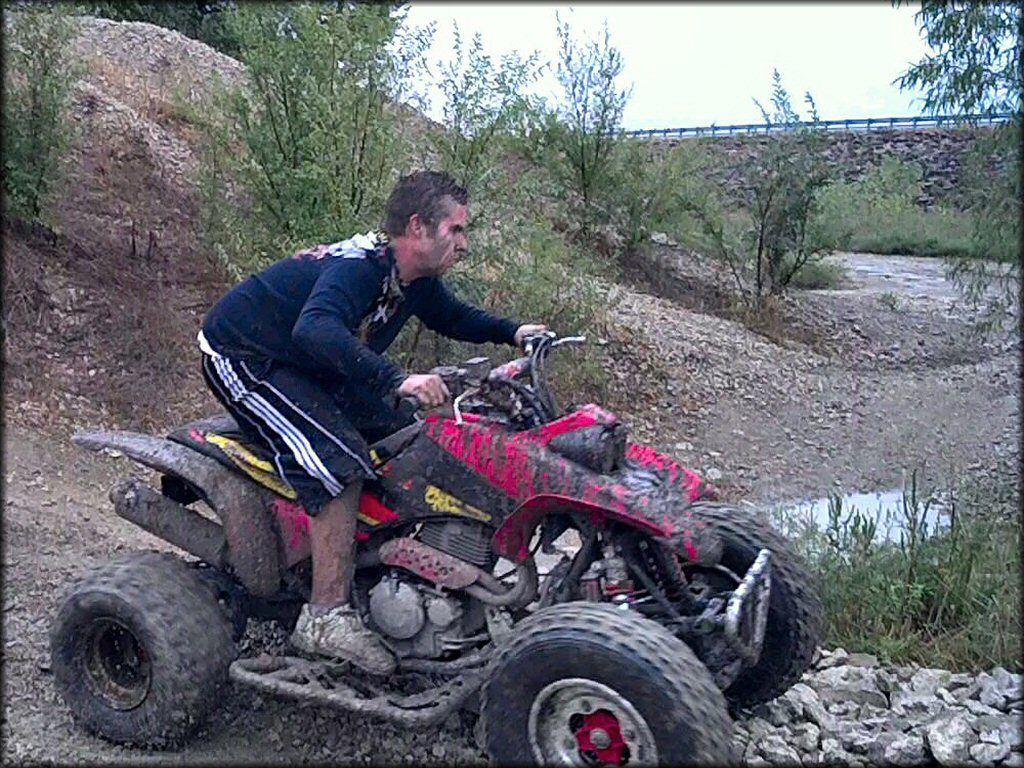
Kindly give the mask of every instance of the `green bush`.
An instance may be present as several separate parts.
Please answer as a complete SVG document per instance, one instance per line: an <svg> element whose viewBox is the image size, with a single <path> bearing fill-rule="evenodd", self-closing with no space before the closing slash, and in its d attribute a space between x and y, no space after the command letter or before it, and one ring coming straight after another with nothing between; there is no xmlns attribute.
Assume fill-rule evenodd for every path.
<svg viewBox="0 0 1024 768"><path fill-rule="evenodd" d="M796 269L789 283L792 288L810 290L836 288L846 276L846 268L839 262L826 258L818 260L807 261Z"/></svg>
<svg viewBox="0 0 1024 768"><path fill-rule="evenodd" d="M676 191L699 172L706 157L692 145L673 147L666 151L658 151L650 142L638 139L618 141L611 149L607 174L608 184L600 189L596 197L596 204L604 211L607 221L621 234L625 251L631 254L655 232L662 232L677 238L682 236L680 223L686 219L686 212Z"/></svg>
<svg viewBox="0 0 1024 768"><path fill-rule="evenodd" d="M380 224L384 203L396 179L411 163L407 121L391 105L403 95L408 79L417 73L428 38L420 29L399 37L399 17L392 16L387 5L279 4L240 4L224 14L227 28L239 42L250 78L247 86L222 95L216 117L207 124L208 143L202 176L206 233L211 247L237 276L244 275L302 245L347 237Z"/></svg>
<svg viewBox="0 0 1024 768"><path fill-rule="evenodd" d="M876 654L887 663L921 665L980 671L998 664L1015 671L1023 670L1020 642L1020 545L1019 492L1008 484L962 484L944 505L949 521L944 527L928 521L932 499L918 493L915 473L904 492L896 519L887 521L868 510L844 509L840 497L831 498L828 525L823 531L784 512L777 513L781 528L795 534L798 547L819 573L827 619L827 645ZM898 524L903 532L897 541L883 541L875 534L886 524Z"/></svg>
<svg viewBox="0 0 1024 768"><path fill-rule="evenodd" d="M557 30L560 42L557 76L564 97L558 109L563 129L553 135L560 143L559 147L568 188L581 199L584 221L595 213L591 208L593 197L608 183L611 149L619 140L623 112L632 89L619 89L616 84L624 65L621 53L611 43L609 30L606 23L600 40L581 40L574 37L569 24L559 17Z"/></svg>
<svg viewBox="0 0 1024 768"><path fill-rule="evenodd" d="M71 123L67 115L71 88L79 74L69 55L70 43L76 32L76 26L66 7L60 4L30 3L17 6L17 10L5 9L3 13L4 91L3 111L4 169L4 209L24 219L46 224L45 209L60 178L60 166L72 138Z"/></svg>
<svg viewBox="0 0 1024 768"><path fill-rule="evenodd" d="M819 198L823 189L835 175L823 152L824 133L815 125L803 126L778 73L773 74L771 114L758 103L766 123L776 132L750 173L748 183L728 197L708 180L711 168L697 170L681 183L677 191L681 208L686 211L684 243L724 263L730 270L745 306L759 311L770 297L783 293L797 274L841 244L837 228L820 226ZM811 94L805 94L813 125L819 121Z"/></svg>
<svg viewBox="0 0 1024 768"><path fill-rule="evenodd" d="M859 252L928 256L973 256L975 252L971 231L972 225L969 215L941 206L925 209L916 204L922 190L922 174L919 166L888 157L854 181L837 181L828 185L820 195L816 224L851 250Z"/></svg>

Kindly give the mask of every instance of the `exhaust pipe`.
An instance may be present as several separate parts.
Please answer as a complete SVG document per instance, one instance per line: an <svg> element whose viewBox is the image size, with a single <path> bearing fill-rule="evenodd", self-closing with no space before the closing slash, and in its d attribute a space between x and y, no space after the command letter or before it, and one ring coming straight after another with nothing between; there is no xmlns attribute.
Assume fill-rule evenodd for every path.
<svg viewBox="0 0 1024 768"><path fill-rule="evenodd" d="M118 515L160 538L196 556L212 566L222 567L225 561L226 541L222 526L206 518L157 492L138 479L128 479L120 482L111 489L109 496Z"/></svg>

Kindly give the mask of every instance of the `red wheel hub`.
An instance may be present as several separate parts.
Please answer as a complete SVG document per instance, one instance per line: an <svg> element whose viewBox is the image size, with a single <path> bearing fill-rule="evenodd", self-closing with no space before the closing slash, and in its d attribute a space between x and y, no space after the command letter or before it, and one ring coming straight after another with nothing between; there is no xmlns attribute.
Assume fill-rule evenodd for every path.
<svg viewBox="0 0 1024 768"><path fill-rule="evenodd" d="M623 765L628 755L625 742L622 737L618 719L604 708L584 716L582 725L575 734L580 752L589 752L595 754L600 763L613 766Z"/></svg>

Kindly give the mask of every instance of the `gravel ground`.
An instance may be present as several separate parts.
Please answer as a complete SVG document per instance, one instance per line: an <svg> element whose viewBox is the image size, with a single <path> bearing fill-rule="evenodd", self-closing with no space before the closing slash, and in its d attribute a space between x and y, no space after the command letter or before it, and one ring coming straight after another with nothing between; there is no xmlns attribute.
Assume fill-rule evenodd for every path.
<svg viewBox="0 0 1024 768"><path fill-rule="evenodd" d="M631 341L616 343L614 352L625 357L631 344L647 344L665 364L657 374L665 385L655 402L623 402L620 409L633 423L635 433L711 476L729 493L755 503L819 497L831 491L865 492L896 487L904 471L922 467L926 485L968 473L990 474L1016 465L1019 454L1020 348L1017 328L981 343L972 337L952 286L941 277L941 261L843 253L849 277L839 290L795 292L788 309L789 323L819 326L823 338L812 344L791 341L782 347L730 320L680 308L676 302L631 290L619 290L612 309L617 324ZM612 369L621 391L641 389L639 378L655 375L628 362Z"/></svg>

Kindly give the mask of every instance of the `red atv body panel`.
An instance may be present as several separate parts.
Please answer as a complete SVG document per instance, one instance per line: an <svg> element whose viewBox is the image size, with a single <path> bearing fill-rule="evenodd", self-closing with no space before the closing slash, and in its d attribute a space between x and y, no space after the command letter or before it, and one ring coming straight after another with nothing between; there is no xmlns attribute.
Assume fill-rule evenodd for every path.
<svg viewBox="0 0 1024 768"><path fill-rule="evenodd" d="M464 415L462 423L433 414L423 420L416 435L394 455L379 465L380 481L367 484L362 495L357 537L362 543L394 527L418 521L458 516L483 522L494 529L492 544L495 554L517 562L528 557L527 546L538 523L551 512L577 511L587 513L594 523L612 520L631 525L655 537L677 537L689 559L700 562L718 555L715 547L701 545L709 540L702 523L692 518L686 510L689 502L712 493L697 475L668 457L643 446L628 445L626 467L605 476L563 457L546 446L556 435L595 425L614 426L617 417L595 405L589 405L533 430L515 432L472 415ZM309 518L299 504L278 498L273 505L290 565L309 556Z"/></svg>

